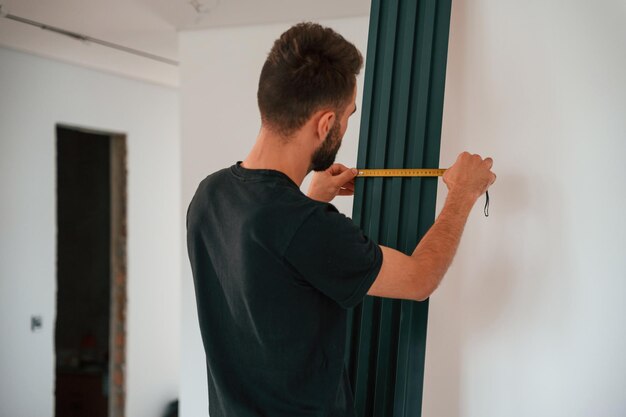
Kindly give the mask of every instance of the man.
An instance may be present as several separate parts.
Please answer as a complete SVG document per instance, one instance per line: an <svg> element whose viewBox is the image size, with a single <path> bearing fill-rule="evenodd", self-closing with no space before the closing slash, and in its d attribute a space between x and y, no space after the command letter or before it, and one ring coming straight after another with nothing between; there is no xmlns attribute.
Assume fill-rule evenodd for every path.
<svg viewBox="0 0 626 417"><path fill-rule="evenodd" d="M347 417L355 415L352 392L343 364L347 309L360 303L366 294L383 297L424 300L434 291L451 262L471 207L495 180L491 159L463 153L443 177L449 192L441 214L411 256L375 244L329 203L336 195L352 194L355 171L333 162L351 115L355 111L356 77L362 66L362 57L356 48L332 30L307 22L290 28L276 41L261 71L257 98L263 122L255 144L244 161L208 176L199 186L187 215L188 247L195 285L199 320L207 361L210 417L288 416ZM316 171L307 196L298 189L310 170Z"/></svg>

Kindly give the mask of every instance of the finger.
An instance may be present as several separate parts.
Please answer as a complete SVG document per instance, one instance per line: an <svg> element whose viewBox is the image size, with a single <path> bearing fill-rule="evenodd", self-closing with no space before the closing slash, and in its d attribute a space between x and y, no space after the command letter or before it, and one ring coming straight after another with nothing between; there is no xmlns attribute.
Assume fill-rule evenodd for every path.
<svg viewBox="0 0 626 417"><path fill-rule="evenodd" d="M357 171L356 169L347 169L346 167L346 170L342 172L338 175L335 177L337 181L336 184L338 184L342 186L347 183L353 180L356 175Z"/></svg>
<svg viewBox="0 0 626 417"><path fill-rule="evenodd" d="M332 165L331 166L328 170L328 172L332 174L333 176L341 174L343 172L348 169L345 165L338 163L336 163Z"/></svg>
<svg viewBox="0 0 626 417"><path fill-rule="evenodd" d="M345 184L340 188L343 189L351 191L354 191L354 183L352 181Z"/></svg>
<svg viewBox="0 0 626 417"><path fill-rule="evenodd" d="M347 196L354 195L354 190L351 190L342 188L341 190L340 188L338 195L343 196Z"/></svg>
<svg viewBox="0 0 626 417"><path fill-rule="evenodd" d="M484 162L488 169L491 169L493 165L493 159L489 157L488 157L484 159Z"/></svg>
<svg viewBox="0 0 626 417"><path fill-rule="evenodd" d="M471 156L471 154L467 151L463 151L465 152L460 153L457 159L458 160L462 158L465 158Z"/></svg>

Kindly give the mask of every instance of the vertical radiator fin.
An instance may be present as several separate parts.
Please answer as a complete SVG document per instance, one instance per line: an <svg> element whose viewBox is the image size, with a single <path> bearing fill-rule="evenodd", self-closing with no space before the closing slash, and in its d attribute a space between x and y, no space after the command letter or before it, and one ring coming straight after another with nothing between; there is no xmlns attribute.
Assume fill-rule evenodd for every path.
<svg viewBox="0 0 626 417"><path fill-rule="evenodd" d="M358 166L364 168L438 168L451 0L372 0L358 156ZM353 389L358 417L415 417L421 415L428 302L401 301L368 296L361 304L349 312L346 345L346 362ZM370 237L382 245L392 247L409 254L434 221L437 178L358 178L356 182L353 219Z"/></svg>

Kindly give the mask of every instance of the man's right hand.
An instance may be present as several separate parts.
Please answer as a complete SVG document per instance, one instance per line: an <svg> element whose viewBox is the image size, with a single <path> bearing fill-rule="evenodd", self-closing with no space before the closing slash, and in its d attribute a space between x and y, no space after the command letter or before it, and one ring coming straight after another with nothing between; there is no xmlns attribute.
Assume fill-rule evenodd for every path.
<svg viewBox="0 0 626 417"><path fill-rule="evenodd" d="M466 222L473 205L495 180L496 176L491 170L494 160L465 152L460 154L455 164L445 172L443 178L449 190L446 202L434 224L420 241L410 257L392 248L381 246L383 254L383 262L380 272L367 294L382 297L418 300L424 300L436 289L448 268L455 254Z"/></svg>
<svg viewBox="0 0 626 417"><path fill-rule="evenodd" d="M473 197L473 202L488 190L487 189L496 181L496 176L491 170L494 161L490 158L483 159L480 155L463 152L458 157L453 166L446 170L443 176L443 180L449 191Z"/></svg>

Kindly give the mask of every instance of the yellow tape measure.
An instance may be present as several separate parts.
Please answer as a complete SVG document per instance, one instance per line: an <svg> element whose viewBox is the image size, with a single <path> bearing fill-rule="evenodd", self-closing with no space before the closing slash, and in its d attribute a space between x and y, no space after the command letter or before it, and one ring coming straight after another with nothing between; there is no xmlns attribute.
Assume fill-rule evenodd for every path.
<svg viewBox="0 0 626 417"><path fill-rule="evenodd" d="M437 177L441 176L445 173L446 169L357 169L358 171L357 177Z"/></svg>
<svg viewBox="0 0 626 417"><path fill-rule="evenodd" d="M446 171L446 169L357 169L358 171L357 177L438 177L443 175ZM489 193L486 191L486 202L484 210L485 217L489 217Z"/></svg>

